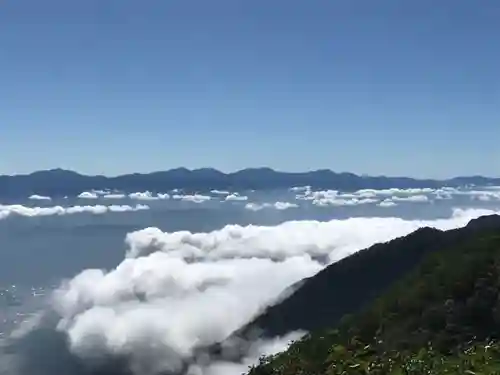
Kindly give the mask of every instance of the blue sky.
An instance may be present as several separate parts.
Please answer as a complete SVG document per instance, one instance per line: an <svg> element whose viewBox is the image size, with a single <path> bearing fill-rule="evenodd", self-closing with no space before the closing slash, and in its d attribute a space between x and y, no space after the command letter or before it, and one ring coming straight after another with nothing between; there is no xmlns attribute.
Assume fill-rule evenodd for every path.
<svg viewBox="0 0 500 375"><path fill-rule="evenodd" d="M412 1L390 0L272 0L84 0L3 0L0 4L0 174L24 173L58 166L86 173L117 174L136 171L145 172L183 166L191 168L211 166L227 172L247 167L268 166L281 170L296 171L325 168L358 173L439 177L470 174L500 175L500 2L496 0L426 0Z"/></svg>

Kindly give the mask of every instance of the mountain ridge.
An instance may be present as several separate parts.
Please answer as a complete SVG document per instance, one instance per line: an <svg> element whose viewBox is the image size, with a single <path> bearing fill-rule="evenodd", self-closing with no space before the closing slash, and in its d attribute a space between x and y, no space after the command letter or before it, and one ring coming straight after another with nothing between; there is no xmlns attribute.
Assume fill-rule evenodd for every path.
<svg viewBox="0 0 500 375"><path fill-rule="evenodd" d="M95 175L86 175L74 171L59 168L36 171L28 174L0 175L0 196L19 197L34 194L43 194L52 196L75 195L85 190L96 189L109 189L129 192L146 190L157 192L178 188L195 191L207 191L211 189L258 190L267 190L289 188L296 186L309 186L319 189L334 189L348 191L363 189L410 188L436 188L444 186L456 187L466 185L500 185L500 178L496 178L480 176L460 176L447 179L425 179L406 177L372 176L360 175L347 172L337 172L327 169L321 169L302 172L281 172L267 167L255 168L248 168L229 173L225 173L213 168L205 168L191 169L181 167L168 170L145 173L132 173L115 176Z"/></svg>
<svg viewBox="0 0 500 375"><path fill-rule="evenodd" d="M373 287L366 278L359 282L362 287L374 290L373 296L354 296L361 302L353 309L344 309L344 317L329 315L330 311L309 303L306 296L314 292L326 300L343 303L342 298L350 292L356 293L353 280L363 275L355 274L343 287L349 291L341 295L342 289L332 294L330 289L341 280L339 272L330 274L328 282L317 282L321 276L315 275L303 284L290 298L310 285L310 289L303 292L295 306L289 305L279 313L299 307L307 313L300 319L307 324L319 316L324 315L322 321L301 339L295 342L284 352L260 359L259 364L250 368L249 375L336 375L389 374L393 375L500 374L500 215L490 215L473 220L465 227L447 231L423 229L380 246L381 251L371 248L361 251L346 259L345 263L338 262L328 267L344 269L344 274L352 273L364 263L378 269L389 260L393 261L392 268L397 269L404 258L399 253L421 254L420 259L382 288ZM370 264L375 255L380 256L385 254L384 259L375 264ZM289 325L286 330L297 328ZM311 286L316 278L316 285Z"/></svg>

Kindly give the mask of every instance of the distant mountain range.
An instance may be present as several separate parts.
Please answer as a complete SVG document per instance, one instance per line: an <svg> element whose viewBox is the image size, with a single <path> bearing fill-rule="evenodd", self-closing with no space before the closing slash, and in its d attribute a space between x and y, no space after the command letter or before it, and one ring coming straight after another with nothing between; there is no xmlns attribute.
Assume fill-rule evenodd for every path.
<svg viewBox="0 0 500 375"><path fill-rule="evenodd" d="M0 175L0 196L15 197L25 197L32 194L41 194L55 197L60 196L78 194L83 191L94 189L111 189L127 192L148 190L152 192L161 192L177 188L181 188L191 191L207 191L211 189L244 190L248 189L263 190L286 188L309 185L318 189L336 189L346 191L351 191L368 188L376 189L393 188L408 188L473 185L500 185L500 178L491 178L480 176L458 177L446 180L418 179L406 177L362 176L351 173L338 173L325 169L299 173L281 172L268 168L253 168L245 169L232 173L226 173L210 168L206 168L190 170L185 168L178 168L169 170L143 174L139 173L127 174L114 177L99 175L93 176L83 175L73 171L58 169L45 170L23 175Z"/></svg>

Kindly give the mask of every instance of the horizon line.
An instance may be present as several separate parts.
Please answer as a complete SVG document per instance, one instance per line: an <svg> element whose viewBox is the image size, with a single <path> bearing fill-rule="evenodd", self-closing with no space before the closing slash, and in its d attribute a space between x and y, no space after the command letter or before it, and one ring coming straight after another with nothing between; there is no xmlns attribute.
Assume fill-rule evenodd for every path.
<svg viewBox="0 0 500 375"><path fill-rule="evenodd" d="M134 175L150 175L160 173L166 173L181 170L191 173L195 173L205 170L209 170L225 176L228 176L247 171L252 171L264 170L278 174L308 174L322 172L326 172L338 175L350 175L362 178L383 178L396 179L400 178L425 181L448 181L457 179L474 178L490 179L491 180L500 179L500 177L485 176L477 174L473 175L462 175L444 178L419 177L403 176L378 175L374 175L363 173L363 174L347 171L339 172L326 168L314 169L303 171L285 171L263 166L259 167L248 167L229 172L225 172L213 167L208 167L190 168L183 166L161 170L157 170L146 172L131 172L116 174L93 174L83 173L73 169L69 169L58 167L47 169L40 169L27 173L5 174L0 174L0 177L25 177L40 173L60 172L71 173L84 177L94 177L115 178Z"/></svg>

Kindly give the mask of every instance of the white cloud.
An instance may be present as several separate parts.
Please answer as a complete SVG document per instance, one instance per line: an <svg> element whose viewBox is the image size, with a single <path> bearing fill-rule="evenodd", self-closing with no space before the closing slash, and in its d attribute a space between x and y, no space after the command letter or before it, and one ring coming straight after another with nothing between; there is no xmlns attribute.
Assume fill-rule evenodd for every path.
<svg viewBox="0 0 500 375"><path fill-rule="evenodd" d="M279 201L274 203L274 208L276 208L278 210L284 210L292 208L295 208L300 207L296 204L288 202L283 202Z"/></svg>
<svg viewBox="0 0 500 375"><path fill-rule="evenodd" d="M349 193L344 192L340 192L336 190L312 191L306 191L304 195L297 195L295 199L308 200L314 205L323 207L332 206L353 206L365 204L370 204L379 202L379 198L384 200L377 205L384 207L388 207L394 205L388 202L429 202L429 194L434 194L436 199L451 199L453 194L461 193L458 189L444 187L440 189L423 188L401 189L396 188L376 190L377 189L364 189Z"/></svg>
<svg viewBox="0 0 500 375"><path fill-rule="evenodd" d="M479 195L472 198L474 198L481 201L491 201L493 199L491 195L481 194L483 195Z"/></svg>
<svg viewBox="0 0 500 375"><path fill-rule="evenodd" d="M377 205L381 207L387 207L385 208L397 206L397 204L391 200L390 199L386 199L382 201Z"/></svg>
<svg viewBox="0 0 500 375"><path fill-rule="evenodd" d="M215 190L211 190L211 193L217 195L229 195L230 193L229 191L221 190L213 189Z"/></svg>
<svg viewBox="0 0 500 375"><path fill-rule="evenodd" d="M396 196L407 197L407 196L429 194L435 191L429 188L422 188L404 189L392 188L390 189L383 189L379 190L373 189L363 189L352 192L342 192L335 190L312 191L308 190L305 191L304 195L298 195L297 199L324 201L332 201L341 200L351 202L354 200L362 200Z"/></svg>
<svg viewBox="0 0 500 375"><path fill-rule="evenodd" d="M75 206L65 207L61 206L41 207L29 207L21 205L0 205L0 219L4 219L12 215L28 217L63 215L68 215L82 213L103 214L109 212L121 212L146 210L150 208L145 205L127 206L129 205L97 205Z"/></svg>
<svg viewBox="0 0 500 375"><path fill-rule="evenodd" d="M163 193L159 193L155 195L149 191L144 191L146 192L137 192L131 193L128 195L130 199L139 200L165 200L170 198L170 195L166 193L162 194Z"/></svg>
<svg viewBox="0 0 500 375"><path fill-rule="evenodd" d="M151 192L147 191L145 192L138 192L130 193L129 196L130 199L143 200L156 200L157 198L153 196Z"/></svg>
<svg viewBox="0 0 500 375"><path fill-rule="evenodd" d="M306 192L311 190L311 186L296 186L298 187L293 187L289 189L292 192Z"/></svg>
<svg viewBox="0 0 500 375"><path fill-rule="evenodd" d="M271 204L267 203L261 204L250 202L245 205L245 209L253 211L259 211L264 208L269 206Z"/></svg>
<svg viewBox="0 0 500 375"><path fill-rule="evenodd" d="M464 210L456 209L452 219L429 221L408 221L397 218L354 218L324 222L312 221L290 221L273 227L228 225L219 230L206 233L193 233L186 231L167 233L155 228L147 228L127 235L126 242L129 248L128 257L144 256L159 251L164 252L176 258L215 260L239 257L244 258L256 257L282 260L288 257L306 254L313 257L326 255L334 259L374 243L407 234L420 227L427 225L445 229L463 225L471 218L493 212L488 210Z"/></svg>
<svg viewBox="0 0 500 375"><path fill-rule="evenodd" d="M301 200L308 200L327 199L336 199L338 196L339 192L336 190L313 191L312 191L306 190L303 195L298 195L297 194L296 199Z"/></svg>
<svg viewBox="0 0 500 375"><path fill-rule="evenodd" d="M110 353L125 355L130 359L137 373L146 374L164 370L178 370L182 359L190 357L196 347L209 345L222 340L253 317L258 312L260 307L269 303L290 284L315 273L322 267L306 257L291 257L279 263L264 259L227 259L214 262L188 263L183 259L170 257L168 253L158 252L145 257L125 260L117 269L107 274L99 270L88 270L77 276L56 293L54 307L62 318L57 327L68 334L71 350L84 359ZM273 274L272 280L267 279L260 289L255 287L256 280L265 280L268 274Z"/></svg>
<svg viewBox="0 0 500 375"><path fill-rule="evenodd" d="M318 198L313 200L312 203L317 206L323 207L328 206L355 206L364 204L368 204L377 203L378 201L377 199L367 198L360 199L356 198L347 199L337 198L328 198Z"/></svg>
<svg viewBox="0 0 500 375"><path fill-rule="evenodd" d="M358 195L368 194L372 196L383 196L404 195L402 196L414 195L429 194L435 191L431 188L410 188L406 189L394 188L389 189L382 189L378 190L374 189L364 189L356 191L354 194Z"/></svg>
<svg viewBox="0 0 500 375"><path fill-rule="evenodd" d="M191 202L196 203L202 203L206 201L211 200L211 197L209 196L199 194L189 195L182 195L176 194L171 197L175 200L179 200Z"/></svg>
<svg viewBox="0 0 500 375"><path fill-rule="evenodd" d="M226 196L225 200L228 201L247 201L248 199L248 197L246 196L242 196L237 193L234 193L227 196Z"/></svg>
<svg viewBox="0 0 500 375"><path fill-rule="evenodd" d="M321 191L308 191L303 195L297 195L295 199L311 201L313 205L321 207L334 206L353 206L365 204L370 204L378 202L378 199L374 199L375 195L368 191L363 191L352 193L341 193L336 190L325 190Z"/></svg>
<svg viewBox="0 0 500 375"><path fill-rule="evenodd" d="M500 194L499 187L493 186L486 186L484 187L475 187L474 189L468 188L463 188L443 187L435 190L433 193L436 199L442 200L445 199L453 199L453 196L469 196L471 200L477 200L487 202L492 201L496 201L500 200Z"/></svg>
<svg viewBox="0 0 500 375"><path fill-rule="evenodd" d="M134 206L124 205L113 205L107 206L109 211L112 212L118 212L137 211L147 210L151 208L150 207L146 205L142 204L138 204Z"/></svg>
<svg viewBox="0 0 500 375"><path fill-rule="evenodd" d="M92 190L91 192L97 195L103 195L110 194L110 191L108 190Z"/></svg>
<svg viewBox="0 0 500 375"><path fill-rule="evenodd" d="M35 194L29 197L30 200L51 200L52 198L48 196L44 196Z"/></svg>
<svg viewBox="0 0 500 375"><path fill-rule="evenodd" d="M470 219L495 212L488 210L455 210L452 218L429 221L407 220L396 218L353 218L326 222L310 221L291 221L273 227L228 225L218 230L206 233L176 232L164 232L157 228L148 228L130 233L126 239L128 249L126 258L112 271L86 270L63 285L54 295L52 309L57 314L55 322L48 321L44 327L44 345L38 346L36 350L54 351L53 356L61 354L61 344L56 348L51 348L47 339L51 330L66 333L71 353L87 363L90 359L105 360L110 356L127 357L135 374L150 375L159 370L178 370L185 359L191 358L195 350L219 341L247 322L264 307L276 299L284 289L301 279L315 274L325 266L314 260L316 256L326 257L330 262L334 262L362 248L407 234L422 226L450 229L465 225ZM216 375L231 375L241 367L228 363L211 363L192 367L193 374ZM36 366L37 375L53 373L70 373L70 371L40 372ZM36 356L26 355L25 360L34 361ZM249 354L249 362L256 356Z"/></svg>
<svg viewBox="0 0 500 375"><path fill-rule="evenodd" d="M279 210L284 210L292 208L295 208L300 207L296 204L288 202L284 202L278 201L279 202L271 203L248 203L245 205L245 209L253 211L259 211L265 208L273 208Z"/></svg>
<svg viewBox="0 0 500 375"><path fill-rule="evenodd" d="M81 192L77 197L81 199L96 199L98 198L98 194L95 192Z"/></svg>
<svg viewBox="0 0 500 375"><path fill-rule="evenodd" d="M385 189L363 189L352 192L342 192L335 190L329 190L317 191L305 190L303 195L296 195L296 199L301 200L308 200L317 206L353 206L363 204L377 203L381 199L390 199L391 201L424 202L428 201L431 194L435 195L435 199L451 199L453 194L461 194L464 192L454 188L443 187L439 189L423 188L419 188L401 189L397 188ZM387 207L388 202L382 203L378 205L382 207Z"/></svg>

